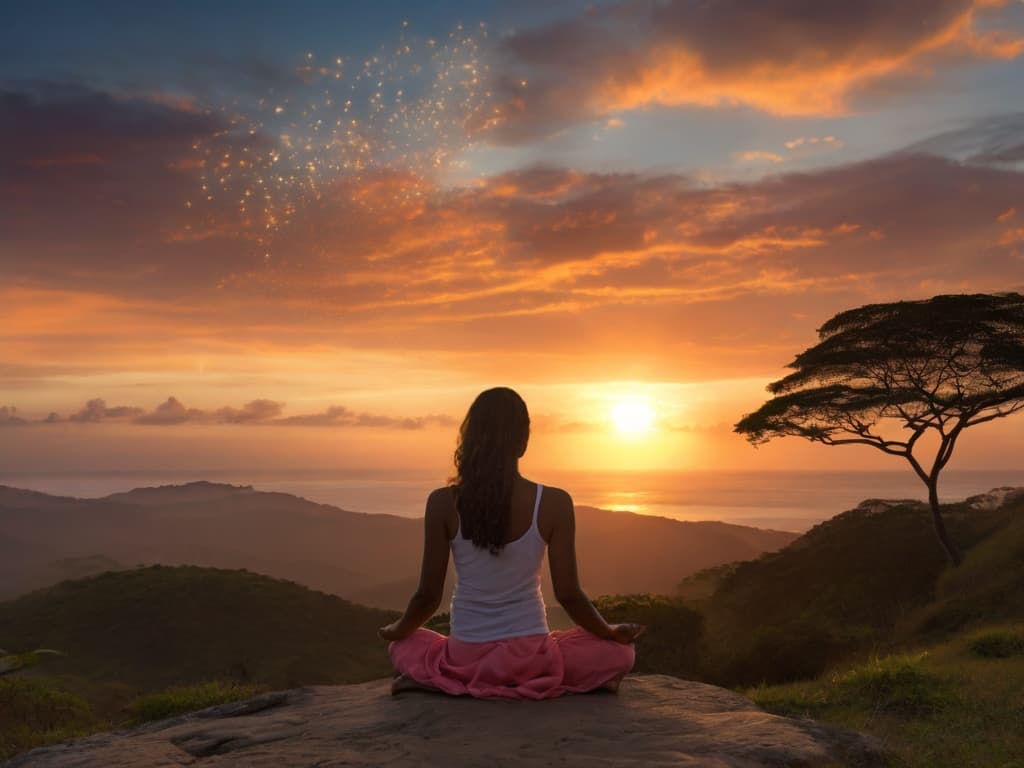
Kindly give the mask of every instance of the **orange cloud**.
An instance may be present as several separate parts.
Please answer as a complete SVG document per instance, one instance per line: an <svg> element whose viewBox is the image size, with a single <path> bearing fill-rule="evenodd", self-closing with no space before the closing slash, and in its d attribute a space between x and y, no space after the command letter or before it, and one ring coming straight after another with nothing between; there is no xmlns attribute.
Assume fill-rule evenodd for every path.
<svg viewBox="0 0 1024 768"><path fill-rule="evenodd" d="M999 239L1000 245L1012 245L1012 244L1024 242L1024 228L1018 228L1016 229L1010 229L1004 232Z"/></svg>
<svg viewBox="0 0 1024 768"><path fill-rule="evenodd" d="M1013 280L995 257L1010 237L992 229L992 210L1007 210L1024 190L1021 175L962 165L931 157L906 155L826 170L713 188L696 186L682 175L587 174L540 168L490 178L463 190L432 189L422 200L376 206L340 193L299 214L273 259L237 271L231 259L220 260L218 240L181 243L191 254L178 265L177 292L150 277L168 267L166 254L143 247L132 255L132 267L99 293L96 277L107 274L103 257L93 265L83 258L63 289L30 282L50 267L43 261L20 264L20 281L2 291L8 317L1 334L14 363L51 357L100 365L130 359L135 370L190 365L189 359L262 342L285 351L296 342L392 349L406 344L453 351L487 344L488 333L515 348L529 349L532 331L517 339L513 323L527 321L552 343L546 328L569 317L592 318L598 325L628 306L628 325L647 330L653 348L674 333L672 307L798 295L847 290L851 280L899 287L927 275L965 275L980 288ZM981 266L964 261L964 254L992 253ZM929 200L909 209L904 203L929 189ZM47 232L41 231L38 252L45 253ZM742 322L742 312L726 324Z"/></svg>
<svg viewBox="0 0 1024 768"><path fill-rule="evenodd" d="M800 137L785 142L786 149L794 150L802 147L809 146L824 145L838 148L843 146L845 143L833 136L827 136L823 137Z"/></svg>
<svg viewBox="0 0 1024 768"><path fill-rule="evenodd" d="M1008 0L909 0L897 3L879 0L854 5L838 3L796 3L789 0L701 3L673 0L656 4L622 2L593 9L578 17L514 34L503 42L508 59L494 87L502 99L496 115L482 129L502 140L516 141L550 133L565 125L650 106L748 106L775 115L837 115L847 113L857 95L888 79L912 77L923 83L931 72L950 61L968 59L1012 59L1024 52L1024 35L992 28L991 17L997 17Z"/></svg>
<svg viewBox="0 0 1024 768"><path fill-rule="evenodd" d="M951 161L921 152L741 183L703 183L679 173L593 173L538 166L480 179L468 186L450 189L397 173L368 173L340 180L301 203L264 249L229 208L188 209L183 203L196 180L167 161L186 152L195 117L148 106L151 134L171 137L153 144L141 171L115 152L99 178L88 167L29 169L10 151L0 186L0 226L12 236L0 248L0 300L4 307L2 380L31 395L39 383L107 371L129 375L172 371L195 377L221 363L261 378L272 368L295 366L323 377L338 370L308 361L331 357L339 368L350 355L371 350L406 359L413 354L437 360L444 370L511 374L544 351L536 377L616 369L626 357L665 374L716 375L725 370L742 375L782 356L777 347L832 309L945 285L969 285L973 291L1019 286L1010 249L1019 245L992 219L1024 200L1024 174L1009 168ZM50 141L22 137L37 157L65 151L68 138L46 121L64 119L53 106L28 102L24 113ZM93 95L85 105L105 104L116 136L139 108ZM1013 125L984 127L1001 159L1015 147ZM189 418L189 408L168 404L158 418ZM265 420L239 408L218 418ZM94 151L118 143L97 133ZM76 394L77 403L96 391L118 391L91 387ZM4 183L16 174L17 192Z"/></svg>
<svg viewBox="0 0 1024 768"><path fill-rule="evenodd" d="M738 153L737 156L740 160L748 162L768 162L774 164L779 164L785 162L785 158L776 153L765 151L750 150Z"/></svg>

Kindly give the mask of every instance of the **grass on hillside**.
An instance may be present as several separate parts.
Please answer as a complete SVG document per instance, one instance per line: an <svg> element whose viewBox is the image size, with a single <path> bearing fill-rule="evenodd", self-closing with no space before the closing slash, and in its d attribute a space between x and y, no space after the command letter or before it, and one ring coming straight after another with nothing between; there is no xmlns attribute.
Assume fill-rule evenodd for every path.
<svg viewBox="0 0 1024 768"><path fill-rule="evenodd" d="M59 688L44 680L10 676L0 678L0 761L25 750L102 730L104 723L96 718L89 704L82 698Z"/></svg>
<svg viewBox="0 0 1024 768"><path fill-rule="evenodd" d="M641 621L649 628L638 644L638 672L659 672L734 687L763 681L812 680L752 689L749 694L770 711L812 717L874 734L892 749L901 768L1024 765L1024 648L1024 504L984 514L963 504L950 507L947 523L967 555L961 568L948 569L919 508L899 507L878 515L855 510L816 528L795 546L712 574L716 591L701 583L699 606L677 597L642 595L598 598L597 605L609 621ZM246 572L188 567L152 567L107 574L58 585L0 605L0 645L8 649L57 648L65 654L31 670L22 670L0 693L0 757L39 744L152 717L163 717L246 696L250 685L283 688L316 683L356 682L388 674L391 668L375 630L396 616L285 582ZM870 649L927 649L848 666ZM439 616L430 626L445 631L447 617Z"/></svg>
<svg viewBox="0 0 1024 768"><path fill-rule="evenodd" d="M130 725L136 725L147 722L164 719L204 709L217 705L250 698L267 690L267 686L253 685L245 685L230 681L212 681L188 686L178 686L159 692L144 695L138 698L127 707Z"/></svg>
<svg viewBox="0 0 1024 768"><path fill-rule="evenodd" d="M103 716L84 698L66 689L59 679L12 676L0 679L0 761L34 748L119 727L131 727L204 709L211 706L247 699L266 690L265 686L245 685L230 681L214 681L186 686L179 686L137 697L112 716Z"/></svg>
<svg viewBox="0 0 1024 768"><path fill-rule="evenodd" d="M1018 630L997 630L979 634L971 642L969 646L971 652L980 657L987 658L1005 658L1017 655L1024 655L1024 631Z"/></svg>
<svg viewBox="0 0 1024 768"><path fill-rule="evenodd" d="M892 754L894 768L1024 768L1024 643L1024 625L1004 625L975 630L918 652L875 659L809 681L753 688L744 692L767 711L790 716L804 716L869 733L879 738ZM977 649L997 649L997 654Z"/></svg>
<svg viewBox="0 0 1024 768"><path fill-rule="evenodd" d="M64 656L47 662L44 669L49 675L125 683L136 694L220 678L287 689L307 684L360 682L390 674L390 663L375 630L395 619L395 612L372 609L280 579L274 579L246 571L180 566L153 566L65 582L0 604L0 646L10 649L55 648Z"/></svg>
<svg viewBox="0 0 1024 768"><path fill-rule="evenodd" d="M61 654L39 652L5 655L3 667L18 671L0 678L0 760L34 747L89 733L166 717L252 696L258 691L307 685L358 682L386 676L391 670L384 645L376 636L377 628L394 620L396 613L363 607L292 583L247 572L205 568L156 566L116 572L64 583L0 604L0 645L7 649L56 648ZM46 661L28 670L28 662Z"/></svg>
<svg viewBox="0 0 1024 768"><path fill-rule="evenodd" d="M962 503L943 507L950 536L967 555L961 568L951 569L935 539L931 524L919 504L898 505L878 514L857 508L816 526L792 546L725 570L714 593L698 605L705 618L705 647L707 651L700 673L707 681L733 687L813 678L861 653L896 641L900 647L911 647L921 641L940 641L947 632L963 630L970 622L1002 621L1024 616L1024 598L1013 598L1022 560L1014 560L1024 548L1024 527L1010 525L1019 507L982 512ZM937 594L944 601L930 624L931 635L921 638L920 616L923 610L933 610ZM902 637L895 637L894 626L904 629Z"/></svg>
<svg viewBox="0 0 1024 768"><path fill-rule="evenodd" d="M1006 526L970 550L959 568L946 568L936 582L934 601L923 614L901 632L901 639L909 639L910 634L938 640L946 633L959 630L974 623L1000 621L1012 621L1024 616L1024 508L1017 506L1015 515Z"/></svg>

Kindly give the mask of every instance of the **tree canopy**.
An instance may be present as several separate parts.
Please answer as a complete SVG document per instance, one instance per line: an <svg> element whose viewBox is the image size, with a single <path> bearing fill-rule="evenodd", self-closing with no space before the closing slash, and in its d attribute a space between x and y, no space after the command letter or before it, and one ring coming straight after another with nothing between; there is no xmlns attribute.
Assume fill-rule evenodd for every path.
<svg viewBox="0 0 1024 768"><path fill-rule="evenodd" d="M789 366L794 372L768 386L773 398L738 422L734 428L756 446L777 437L794 435L829 445L864 444L906 459L928 488L938 537L955 564L960 557L946 536L938 506L937 485L939 474L949 461L959 435L967 428L1024 410L1024 297L1016 293L935 296L926 300L867 305L835 315L818 330L820 343L798 355ZM938 448L929 465L914 453L922 437L930 433L938 436ZM894 436L891 426L900 428Z"/></svg>

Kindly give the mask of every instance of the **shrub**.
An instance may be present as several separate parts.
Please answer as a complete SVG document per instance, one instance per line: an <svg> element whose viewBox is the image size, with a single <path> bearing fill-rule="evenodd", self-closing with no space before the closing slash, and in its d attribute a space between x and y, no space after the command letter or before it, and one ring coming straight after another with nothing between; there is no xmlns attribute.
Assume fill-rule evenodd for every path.
<svg viewBox="0 0 1024 768"><path fill-rule="evenodd" d="M594 603L602 615L609 623L635 622L647 625L647 631L637 642L637 659L634 671L641 673L661 673L690 678L698 676L698 667L702 661L703 617L678 599L663 596L642 594L641 595L609 596L598 598Z"/></svg>
<svg viewBox="0 0 1024 768"><path fill-rule="evenodd" d="M91 732L99 726L88 704L80 698L41 680L19 677L0 678L0 760L8 758L24 750Z"/></svg>
<svg viewBox="0 0 1024 768"><path fill-rule="evenodd" d="M832 677L836 703L842 703L877 712L882 712L907 717L927 716L942 710L953 701L950 684L922 669L926 653L918 656L897 656L877 659Z"/></svg>
<svg viewBox="0 0 1024 768"><path fill-rule="evenodd" d="M747 642L739 642L732 649L723 648L719 654L723 666L719 674L724 682L743 685L789 682L818 676L838 657L843 644L826 628L810 622L800 621L783 627L765 626L757 629Z"/></svg>
<svg viewBox="0 0 1024 768"><path fill-rule="evenodd" d="M1003 630L988 632L977 636L970 641L969 648L974 655L985 658L1006 658L1011 656L1024 654L1024 631Z"/></svg>

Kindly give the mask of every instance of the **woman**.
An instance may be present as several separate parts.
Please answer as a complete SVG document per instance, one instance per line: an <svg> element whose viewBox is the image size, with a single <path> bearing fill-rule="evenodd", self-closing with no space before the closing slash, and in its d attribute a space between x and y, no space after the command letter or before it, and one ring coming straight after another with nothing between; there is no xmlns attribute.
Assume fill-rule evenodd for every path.
<svg viewBox="0 0 1024 768"><path fill-rule="evenodd" d="M518 461L526 451L529 434L529 417L525 403L511 388L496 388L482 392L472 404L462 424L455 456L456 475L450 486L432 491L426 504L424 553L419 586L401 618L378 632L389 643L389 654L398 673L391 690L395 693L412 688L436 689L454 695L539 699L603 688L614 690L635 661L633 642L645 629L638 624L607 624L579 586L574 541L575 525L572 499L565 491L532 483L519 474ZM549 632L540 585L540 573L545 547L548 551L552 584L557 600L578 626L569 631ZM450 553L454 557L457 582L451 605L451 637L420 628L440 605Z"/></svg>

